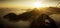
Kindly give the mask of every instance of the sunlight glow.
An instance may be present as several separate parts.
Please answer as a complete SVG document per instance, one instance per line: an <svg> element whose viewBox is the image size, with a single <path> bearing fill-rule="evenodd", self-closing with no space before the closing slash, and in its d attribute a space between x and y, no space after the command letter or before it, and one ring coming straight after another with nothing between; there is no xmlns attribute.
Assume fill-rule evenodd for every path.
<svg viewBox="0 0 60 28"><path fill-rule="evenodd" d="M38 8L42 6L41 2L38 1L34 3L34 7Z"/></svg>

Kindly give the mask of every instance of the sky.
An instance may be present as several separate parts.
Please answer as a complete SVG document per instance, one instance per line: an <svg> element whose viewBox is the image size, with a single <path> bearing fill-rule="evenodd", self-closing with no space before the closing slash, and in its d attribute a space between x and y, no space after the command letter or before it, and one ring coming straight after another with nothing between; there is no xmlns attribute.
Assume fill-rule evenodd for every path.
<svg viewBox="0 0 60 28"><path fill-rule="evenodd" d="M21 9L26 8L35 8L34 3L39 1L42 5L42 7L54 6L56 6L58 2L58 0L0 0L0 7L7 7L11 8L9 7L14 8L14 7L17 8L23 8ZM60 0L59 0L59 1L60 1Z"/></svg>
<svg viewBox="0 0 60 28"><path fill-rule="evenodd" d="M21 9L26 9L26 8L34 8L34 4L35 2L39 1L40 3L42 3L43 6L47 7L47 6L56 6L57 3L58 3L58 0L0 0L0 8L21 8ZM0 11L1 13L0 13L0 16L4 16L5 14L10 13L13 11L14 13L18 13L19 14L21 10L18 11L18 10L15 10L15 9L14 10L9 10L7 9L6 11L5 9L0 9ZM58 22L60 21L59 17L60 18L60 14L54 14L54 15L51 15L52 18L54 18L54 20L56 20ZM12 25L16 25L16 26L19 25L20 26L20 25L24 25L24 24L22 24L22 23L27 23L25 24L26 25L26 24L28 25L29 23L25 21L23 21L21 24L20 22L18 22L16 24L15 23L12 23ZM7 23L6 20L5 21ZM54 13L55 11L54 12L52 11ZM9 24L9 22L8 23ZM56 10L57 11L57 10ZM59 13L60 13L60 12ZM57 19L57 20L56 19ZM11 24L11 23L10 24Z"/></svg>

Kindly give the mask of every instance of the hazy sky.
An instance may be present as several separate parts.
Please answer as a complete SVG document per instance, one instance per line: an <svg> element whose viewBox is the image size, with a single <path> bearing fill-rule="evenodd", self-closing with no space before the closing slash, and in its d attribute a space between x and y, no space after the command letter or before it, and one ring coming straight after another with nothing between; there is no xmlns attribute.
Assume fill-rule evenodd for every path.
<svg viewBox="0 0 60 28"><path fill-rule="evenodd" d="M0 0L0 4L1 6L0 7L12 7L23 8L34 8L34 2L40 1L38 2L42 3L42 6L57 6L55 5L59 2L56 2L59 0Z"/></svg>

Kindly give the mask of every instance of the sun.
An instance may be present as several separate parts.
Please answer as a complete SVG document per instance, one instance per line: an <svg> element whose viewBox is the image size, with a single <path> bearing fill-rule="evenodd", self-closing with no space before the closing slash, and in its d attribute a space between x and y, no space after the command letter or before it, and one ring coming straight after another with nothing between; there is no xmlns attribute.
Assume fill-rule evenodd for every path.
<svg viewBox="0 0 60 28"><path fill-rule="evenodd" d="M34 3L34 7L38 8L42 6L42 5L39 1Z"/></svg>

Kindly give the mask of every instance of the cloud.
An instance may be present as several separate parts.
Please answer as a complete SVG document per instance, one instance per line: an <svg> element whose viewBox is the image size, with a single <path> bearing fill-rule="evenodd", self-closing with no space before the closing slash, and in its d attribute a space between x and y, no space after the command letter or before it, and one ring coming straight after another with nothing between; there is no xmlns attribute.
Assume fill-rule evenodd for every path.
<svg viewBox="0 0 60 28"><path fill-rule="evenodd" d="M60 14L53 14L49 16L57 23L60 23Z"/></svg>

